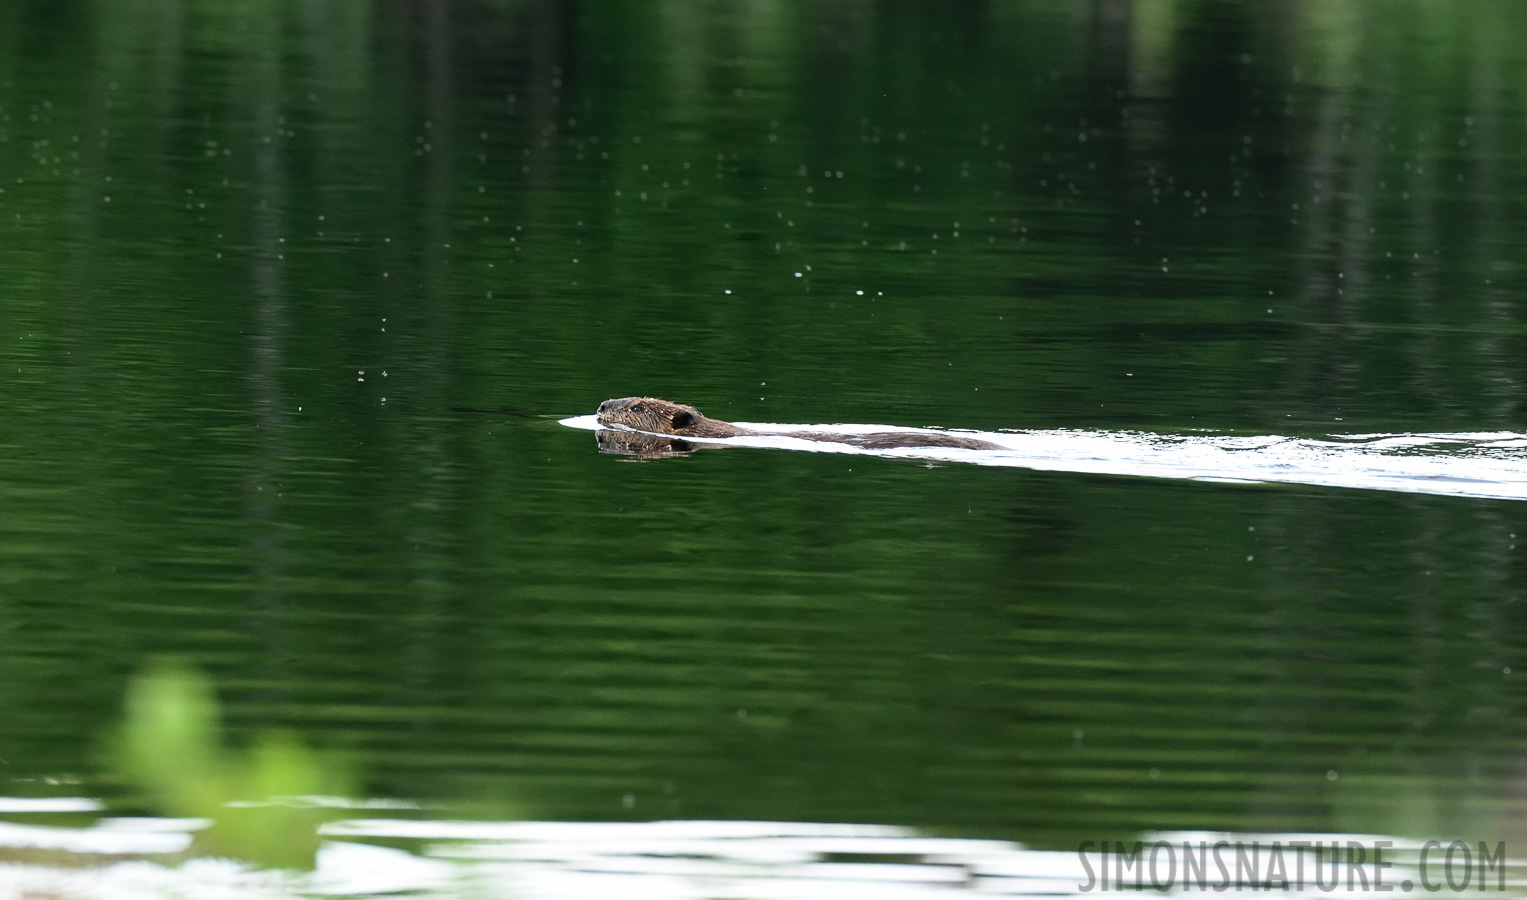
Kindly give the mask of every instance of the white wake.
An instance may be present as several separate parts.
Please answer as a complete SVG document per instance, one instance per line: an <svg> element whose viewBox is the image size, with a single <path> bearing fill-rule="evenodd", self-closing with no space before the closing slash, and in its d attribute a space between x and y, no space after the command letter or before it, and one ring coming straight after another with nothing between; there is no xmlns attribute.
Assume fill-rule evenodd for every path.
<svg viewBox="0 0 1527 900"><path fill-rule="evenodd" d="M684 439L696 443L935 460L1052 471L1229 482L1270 482L1513 500L1527 499L1527 435L1512 432L1336 435L1318 439L1279 436L1167 435L1130 431L1034 430L1003 432L948 431L1001 446L998 451L937 448L864 449L845 444L766 435L716 439ZM738 422L738 426L761 431L813 431L845 434L883 432L925 432L929 430L864 424L806 425ZM599 430L594 415L561 420L568 427Z"/></svg>

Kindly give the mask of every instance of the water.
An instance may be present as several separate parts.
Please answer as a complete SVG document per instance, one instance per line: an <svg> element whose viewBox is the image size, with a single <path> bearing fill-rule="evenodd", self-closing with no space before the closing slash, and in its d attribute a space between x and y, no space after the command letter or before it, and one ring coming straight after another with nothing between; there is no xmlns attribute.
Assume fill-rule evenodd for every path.
<svg viewBox="0 0 1527 900"><path fill-rule="evenodd" d="M853 823L1056 849L1159 831L1366 833L1513 841L1520 821L1525 507L1513 501L1522 422L1523 280L1521 9L1435 2L931 4L228 3L158 0L140 4L5 4L0 19L0 796L101 798L111 814L160 815L101 762L131 675L160 655L178 656L213 678L236 745L276 727L354 758L366 796L418 803L420 818L597 822L660 820ZM635 393L671 397L733 422L894 422L1045 439L1018 468L841 454L730 451L643 463L598 453L590 435L557 423ZM1331 436L1444 436L1406 452L1328 445ZM1370 491L1372 470L1401 460L1424 468ZM80 828L97 814L5 813ZM1081 465L1082 439L1104 438L1103 465Z"/></svg>

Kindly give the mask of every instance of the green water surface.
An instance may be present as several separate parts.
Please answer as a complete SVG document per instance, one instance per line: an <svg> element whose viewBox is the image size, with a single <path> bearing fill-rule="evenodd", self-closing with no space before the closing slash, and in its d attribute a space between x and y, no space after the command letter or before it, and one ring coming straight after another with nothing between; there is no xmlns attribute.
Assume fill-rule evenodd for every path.
<svg viewBox="0 0 1527 900"><path fill-rule="evenodd" d="M641 463L597 453L592 435L556 424L611 397L650 393L737 420L1288 434L1523 430L1527 343L1527 8L1504 3L1388 2L541 2L506 0L20 0L0 5L0 794L113 793L100 759L132 672L170 654L213 676L235 738L277 725L355 758L369 792L496 814L568 819L735 818L896 823L1052 845L1168 827L1465 833L1500 839L1522 769L1527 672L1527 508L1515 502L1118 478L753 449Z"/></svg>

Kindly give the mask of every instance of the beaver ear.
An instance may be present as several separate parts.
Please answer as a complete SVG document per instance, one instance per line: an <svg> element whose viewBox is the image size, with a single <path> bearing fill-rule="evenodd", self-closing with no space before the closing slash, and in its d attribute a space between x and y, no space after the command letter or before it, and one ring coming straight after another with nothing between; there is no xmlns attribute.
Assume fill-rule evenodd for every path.
<svg viewBox="0 0 1527 900"><path fill-rule="evenodd" d="M676 429L688 428L694 425L696 421L695 417L689 411L681 410L674 414L671 425Z"/></svg>

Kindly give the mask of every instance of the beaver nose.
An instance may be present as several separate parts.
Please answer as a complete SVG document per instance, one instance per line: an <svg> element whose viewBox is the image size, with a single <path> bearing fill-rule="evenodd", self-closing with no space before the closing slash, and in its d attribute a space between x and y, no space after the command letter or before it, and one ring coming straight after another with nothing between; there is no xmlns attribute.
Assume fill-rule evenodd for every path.
<svg viewBox="0 0 1527 900"><path fill-rule="evenodd" d="M610 400L606 400L601 403L598 408L598 414L602 414L607 411L612 401Z"/></svg>

